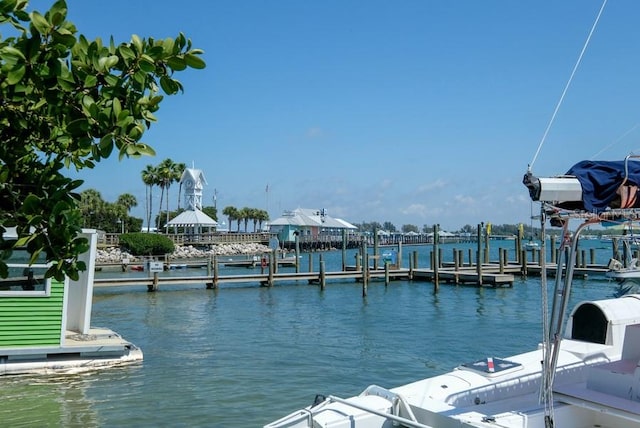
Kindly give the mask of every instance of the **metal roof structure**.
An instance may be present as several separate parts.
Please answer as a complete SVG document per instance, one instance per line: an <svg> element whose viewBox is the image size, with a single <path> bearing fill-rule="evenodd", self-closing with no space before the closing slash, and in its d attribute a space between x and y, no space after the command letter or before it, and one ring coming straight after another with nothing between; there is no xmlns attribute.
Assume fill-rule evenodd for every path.
<svg viewBox="0 0 640 428"><path fill-rule="evenodd" d="M202 211L198 210L188 210L181 213L169 222L166 226L175 227L214 227L218 226L218 222L214 220Z"/></svg>
<svg viewBox="0 0 640 428"><path fill-rule="evenodd" d="M327 215L325 210L311 209L305 209L299 208L295 210L286 212L280 217L274 220L269 223L270 226L289 226L312 227L318 227L340 229L357 229L357 227L352 224L341 219L331 217Z"/></svg>

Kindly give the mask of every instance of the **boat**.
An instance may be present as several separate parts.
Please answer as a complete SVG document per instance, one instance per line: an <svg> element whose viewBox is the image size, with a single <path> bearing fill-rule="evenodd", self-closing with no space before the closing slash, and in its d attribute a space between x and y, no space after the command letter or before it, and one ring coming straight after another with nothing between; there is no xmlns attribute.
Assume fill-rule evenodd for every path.
<svg viewBox="0 0 640 428"><path fill-rule="evenodd" d="M608 270L605 274L606 277L620 281L640 279L640 261L634 258L630 260L626 267L623 263L616 259L612 258L608 265Z"/></svg>
<svg viewBox="0 0 640 428"><path fill-rule="evenodd" d="M525 250L531 251L536 250L540 248L540 246L537 242L533 241L527 241L524 246Z"/></svg>
<svg viewBox="0 0 640 428"><path fill-rule="evenodd" d="M347 398L319 395L306 407L267 424L264 428L386 428L396 426L420 428L478 427L527 428L581 428L590 427L623 428L640 426L640 294L630 294L615 298L580 302L568 315L568 306L580 233L591 225L620 221L640 221L640 205L621 205L615 194L598 195L601 199L594 199L591 180L597 179L608 180L595 173L601 168L614 168L616 177L625 177L618 188L631 182L640 184L640 166L631 172L626 158L624 164L589 165L589 174L581 175L584 165L570 169L565 176L537 178L529 171L524 179L531 198L541 203L541 247L545 247L545 224L561 227L566 238L559 243L562 255L557 267L564 272L555 276L555 285L552 293L548 294L546 284L546 263L541 260L541 305L543 309L543 341L532 351L505 357L489 354L460 364L449 372L392 388L376 385L367 386L359 395Z"/></svg>
<svg viewBox="0 0 640 428"><path fill-rule="evenodd" d="M11 375L73 374L100 369L138 363L143 360L142 350L109 328L91 326L95 263L97 248L97 231L86 229L80 235L88 240L89 250L78 257L88 268L76 278L65 277L62 281L46 277L45 272L51 265L44 263L31 263L23 250L15 250L8 262L8 276L0 281L0 376Z"/></svg>

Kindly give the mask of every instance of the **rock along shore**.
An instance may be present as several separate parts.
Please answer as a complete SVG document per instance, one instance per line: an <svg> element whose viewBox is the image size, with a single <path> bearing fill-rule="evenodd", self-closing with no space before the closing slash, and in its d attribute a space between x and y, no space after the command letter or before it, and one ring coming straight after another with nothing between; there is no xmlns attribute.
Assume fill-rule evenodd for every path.
<svg viewBox="0 0 640 428"><path fill-rule="evenodd" d="M198 249L192 246L187 246L177 247L174 252L170 256L171 259L187 259L206 258L216 255L220 256L247 255L258 255L267 252L271 252L270 248L261 244L251 243L245 244L221 244L213 246L207 250ZM129 263L143 261L142 257L133 256L117 247L113 247L105 249L98 249L96 256L96 264L122 263L122 259L128 259Z"/></svg>

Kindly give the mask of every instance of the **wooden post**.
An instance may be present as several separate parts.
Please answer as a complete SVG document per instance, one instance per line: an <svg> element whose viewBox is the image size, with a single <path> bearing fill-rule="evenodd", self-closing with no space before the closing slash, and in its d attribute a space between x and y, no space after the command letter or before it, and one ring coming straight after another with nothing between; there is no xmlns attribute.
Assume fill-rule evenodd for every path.
<svg viewBox="0 0 640 428"><path fill-rule="evenodd" d="M278 250L276 249L274 249L272 255L273 253L273 273L278 273Z"/></svg>
<svg viewBox="0 0 640 428"><path fill-rule="evenodd" d="M385 261L384 265L385 277L385 287L389 285L390 279L390 275L389 271L390 267L390 263L389 261Z"/></svg>
<svg viewBox="0 0 640 428"><path fill-rule="evenodd" d="M454 265L454 270L457 270L458 268L457 251L456 247L455 249L454 247L452 250L452 257Z"/></svg>
<svg viewBox="0 0 640 428"><path fill-rule="evenodd" d="M397 257L398 257L397 262L398 269L402 269L403 261L402 246L402 242L398 242L397 246L398 244Z"/></svg>
<svg viewBox="0 0 640 428"><path fill-rule="evenodd" d="M484 263L488 263L490 262L490 258L489 241L489 235L486 229L483 230L484 244Z"/></svg>
<svg viewBox="0 0 640 428"><path fill-rule="evenodd" d="M362 296L365 297L367 296L368 281L368 277L369 271L368 273L369 265L369 257L368 253L364 255L364 260L362 272Z"/></svg>
<svg viewBox="0 0 640 428"><path fill-rule="evenodd" d="M527 274L527 267L526 250L522 248L520 257L521 263L521 274L522 276L526 276Z"/></svg>
<svg viewBox="0 0 640 428"><path fill-rule="evenodd" d="M499 272L500 274L504 274L504 258L506 251L505 253L504 249L500 248L499 251Z"/></svg>
<svg viewBox="0 0 640 428"><path fill-rule="evenodd" d="M342 271L346 271L347 255L347 251L346 253L347 247L347 230L343 228L342 233Z"/></svg>
<svg viewBox="0 0 640 428"><path fill-rule="evenodd" d="M300 261L299 263L300 257L300 252L299 237L297 233L295 235L295 272L298 273L300 272Z"/></svg>
<svg viewBox="0 0 640 428"><path fill-rule="evenodd" d="M361 254L357 253L355 255L355 260L356 264L355 269L356 271L360 271L361 269Z"/></svg>
<svg viewBox="0 0 640 428"><path fill-rule="evenodd" d="M313 265L312 252L309 252L308 255L308 271L309 273L313 272Z"/></svg>
<svg viewBox="0 0 640 428"><path fill-rule="evenodd" d="M590 264L593 265L595 264L595 248L590 248Z"/></svg>
<svg viewBox="0 0 640 428"><path fill-rule="evenodd" d="M374 266L373 265L374 270L377 270L378 268L379 244L378 229L374 227L374 252L373 257L374 255L374 262L373 260Z"/></svg>
<svg viewBox="0 0 640 428"><path fill-rule="evenodd" d="M482 251L482 232L484 227L484 223L482 223L477 226L477 243L476 260L477 264L476 267L476 271L478 279L478 284L482 286L482 257L481 259Z"/></svg>
<svg viewBox="0 0 640 428"><path fill-rule="evenodd" d="M415 249L412 254L413 260L413 268L416 269L418 268L418 253Z"/></svg>
<svg viewBox="0 0 640 428"><path fill-rule="evenodd" d="M219 269L217 256L216 254L213 258L213 288L216 289L218 288L219 278Z"/></svg>
<svg viewBox="0 0 640 428"><path fill-rule="evenodd" d="M413 276L413 268L414 270L413 258L409 258L409 279L412 280Z"/></svg>
<svg viewBox="0 0 640 428"><path fill-rule="evenodd" d="M268 268L269 266L268 273L268 277L267 286L271 288L274 284L274 264L278 263L275 259L275 250L273 250L273 251L269 253Z"/></svg>
<svg viewBox="0 0 640 428"><path fill-rule="evenodd" d="M439 289L439 250L438 246L439 236L439 225L435 224L433 227L433 263L434 281L434 285L433 292L437 293Z"/></svg>
<svg viewBox="0 0 640 428"><path fill-rule="evenodd" d="M158 281L159 283L158 276L158 272L154 272L153 277L153 285L152 283L151 288L148 289L148 291L152 291L154 292L158 290Z"/></svg>
<svg viewBox="0 0 640 428"><path fill-rule="evenodd" d="M325 290L326 279L325 274L325 264L321 257L319 264L319 276L320 286L321 292Z"/></svg>

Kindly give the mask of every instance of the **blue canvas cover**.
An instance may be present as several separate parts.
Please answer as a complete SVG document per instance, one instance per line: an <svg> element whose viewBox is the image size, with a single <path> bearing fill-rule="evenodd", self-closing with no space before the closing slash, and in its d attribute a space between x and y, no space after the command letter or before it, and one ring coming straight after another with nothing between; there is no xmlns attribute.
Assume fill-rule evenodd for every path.
<svg viewBox="0 0 640 428"><path fill-rule="evenodd" d="M618 198L617 190L624 181L625 175L625 161L594 161L586 160L576 164L565 174L575 176L580 183L582 187L584 209L591 212L598 213L604 211L611 206L612 202ZM627 162L628 175L625 184L630 185L640 186L640 162L632 160Z"/></svg>

